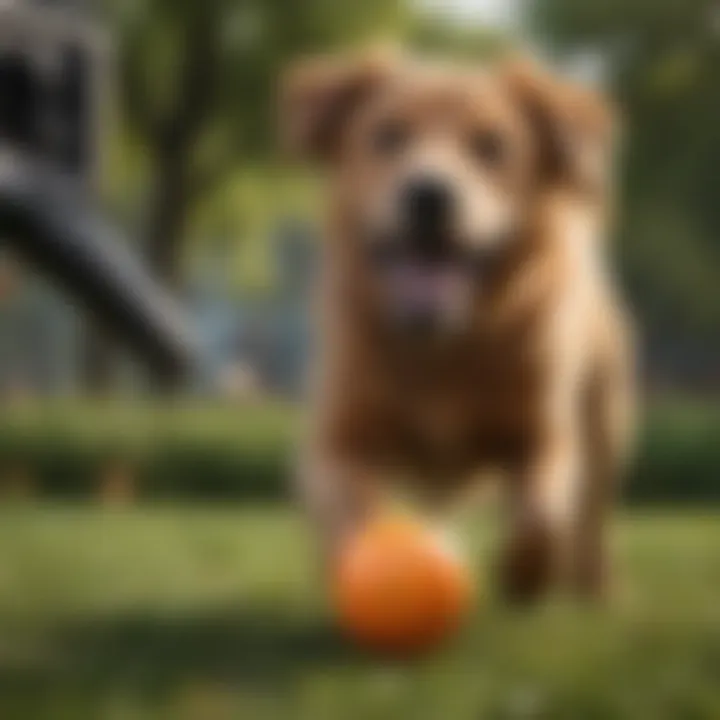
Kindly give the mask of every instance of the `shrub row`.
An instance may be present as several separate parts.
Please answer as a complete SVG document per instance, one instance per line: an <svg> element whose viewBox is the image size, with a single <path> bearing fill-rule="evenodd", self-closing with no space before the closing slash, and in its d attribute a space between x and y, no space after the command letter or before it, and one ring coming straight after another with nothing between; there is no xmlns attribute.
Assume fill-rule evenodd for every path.
<svg viewBox="0 0 720 720"><path fill-rule="evenodd" d="M33 407L14 409L0 422L0 479L20 473L31 477L36 488L44 494L59 497L78 497L94 493L103 476L112 468L121 467L129 471L143 496L218 499L271 499L282 495L292 452L296 413L286 406L269 404L239 408L222 407L115 405Z"/></svg>
<svg viewBox="0 0 720 720"><path fill-rule="evenodd" d="M649 408L642 424L634 459L625 488L625 496L631 501L699 504L720 502L720 403L712 400L706 403L668 402L657 404Z"/></svg>
<svg viewBox="0 0 720 720"><path fill-rule="evenodd" d="M299 413L289 406L270 404L242 407L203 407L186 405L166 407L102 405L84 406L61 405L7 409L0 420L0 479L21 475L32 478L33 484L41 493L59 497L86 496L94 492L103 473L114 466L126 469L132 475L142 496L216 500L275 500L286 495ZM646 418L635 461L624 492L629 501L658 502L720 502L720 407L675 402L656 405Z"/></svg>

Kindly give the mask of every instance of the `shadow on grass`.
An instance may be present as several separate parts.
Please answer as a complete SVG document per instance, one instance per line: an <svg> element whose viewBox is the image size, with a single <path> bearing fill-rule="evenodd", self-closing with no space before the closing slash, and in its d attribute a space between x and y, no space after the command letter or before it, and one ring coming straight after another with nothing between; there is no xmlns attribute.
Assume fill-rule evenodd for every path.
<svg viewBox="0 0 720 720"><path fill-rule="evenodd" d="M235 688L246 686L278 693L290 688L301 673L340 667L344 664L362 662L361 658L329 624L307 617L293 617L259 608L172 617L140 613L92 619L55 627L47 632L36 652L14 658L0 657L0 703L25 701L62 692L98 696L121 690L145 696L163 693L185 685L226 684Z"/></svg>

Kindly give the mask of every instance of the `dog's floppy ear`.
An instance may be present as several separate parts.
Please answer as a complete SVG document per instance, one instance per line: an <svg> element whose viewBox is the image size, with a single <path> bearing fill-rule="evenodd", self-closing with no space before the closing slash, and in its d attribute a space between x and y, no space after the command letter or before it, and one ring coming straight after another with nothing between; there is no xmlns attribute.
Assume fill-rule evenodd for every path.
<svg viewBox="0 0 720 720"><path fill-rule="evenodd" d="M332 159L340 144L343 130L353 113L391 74L395 56L388 52L377 52L357 58L324 57L302 60L292 67L283 80L280 93L280 131L284 145L292 154L307 159L324 162Z"/></svg>
<svg viewBox="0 0 720 720"><path fill-rule="evenodd" d="M512 93L518 98L528 114L540 140L540 170L559 182L569 183L580 189L591 190L603 187L608 174L614 141L616 124L615 115L609 104L599 93L555 76L530 59L516 58L506 62L503 71Z"/></svg>

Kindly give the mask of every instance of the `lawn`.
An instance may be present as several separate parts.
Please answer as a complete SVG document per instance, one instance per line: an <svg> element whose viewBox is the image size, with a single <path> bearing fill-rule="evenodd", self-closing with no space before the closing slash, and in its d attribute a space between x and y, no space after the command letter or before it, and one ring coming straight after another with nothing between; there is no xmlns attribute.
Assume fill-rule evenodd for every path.
<svg viewBox="0 0 720 720"><path fill-rule="evenodd" d="M556 603L526 614L500 608L489 592L460 636L434 656L406 665L378 661L349 647L333 629L302 523L291 512L274 507L228 508L139 507L125 510L101 510L88 507L17 507L0 510L0 720L132 720L139 719L222 720L226 718L448 720L509 718L666 720L720 718L720 517L709 514L634 514L621 517L615 537L620 579L618 598L610 609L579 609ZM490 564L487 532L466 532L478 569Z"/></svg>

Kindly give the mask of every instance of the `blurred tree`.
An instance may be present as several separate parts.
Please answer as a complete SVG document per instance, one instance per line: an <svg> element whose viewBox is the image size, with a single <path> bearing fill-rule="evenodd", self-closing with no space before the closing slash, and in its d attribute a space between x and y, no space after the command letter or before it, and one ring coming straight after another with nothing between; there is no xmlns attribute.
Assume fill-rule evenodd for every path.
<svg viewBox="0 0 720 720"><path fill-rule="evenodd" d="M192 210L243 165L268 158L275 126L273 94L279 73L288 60L298 53L352 43L382 31L391 32L404 16L402 0L302 0L144 0L140 2L110 0L110 9L119 34L122 87L122 110L129 133L146 148L152 182L150 201L141 237L151 265L160 278L174 285L178 280L180 250Z"/></svg>

